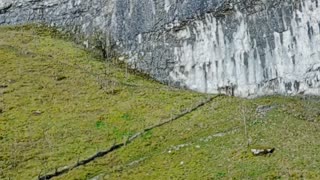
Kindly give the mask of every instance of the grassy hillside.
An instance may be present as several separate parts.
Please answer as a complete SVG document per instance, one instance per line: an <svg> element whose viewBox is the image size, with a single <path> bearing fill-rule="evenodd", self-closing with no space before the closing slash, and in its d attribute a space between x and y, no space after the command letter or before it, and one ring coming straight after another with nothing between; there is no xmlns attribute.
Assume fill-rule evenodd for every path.
<svg viewBox="0 0 320 180"><path fill-rule="evenodd" d="M107 149L116 143L125 142L133 135L148 127L162 122L175 116L214 95L207 95L172 88L162 85L134 72L128 71L113 60L105 62L74 44L64 40L53 32L39 28L27 27L1 27L0 33L0 179L35 179L40 175L50 173L88 157L99 151ZM320 179L320 143L319 139L320 121L320 98L280 97L275 96L249 100L220 96L209 103L174 121L147 132L129 144L103 157L60 176L55 179L200 179L218 179L295 178ZM261 147L274 147L276 152L267 156L253 156L249 150Z"/></svg>

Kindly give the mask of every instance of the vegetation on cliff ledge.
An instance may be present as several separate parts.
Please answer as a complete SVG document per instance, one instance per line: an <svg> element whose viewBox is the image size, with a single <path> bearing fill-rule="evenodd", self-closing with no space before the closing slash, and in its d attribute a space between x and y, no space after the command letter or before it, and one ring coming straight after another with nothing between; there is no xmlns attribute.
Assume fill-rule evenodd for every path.
<svg viewBox="0 0 320 180"><path fill-rule="evenodd" d="M126 142L131 136L147 127L160 123L175 116L214 95L206 95L165 86L136 73L127 70L119 65L116 59L104 61L71 42L65 40L54 31L32 26L22 27L0 27L0 179L33 179L86 158L119 142ZM212 101L172 122L148 131L131 143L103 157L60 176L55 179L89 179L94 177L104 179L196 179L201 178L208 179L289 178L320 178L320 143L319 139L320 121L320 98L284 97L273 96L250 100L231 97L219 96ZM252 155L250 149L263 146L275 148L274 154L257 157Z"/></svg>

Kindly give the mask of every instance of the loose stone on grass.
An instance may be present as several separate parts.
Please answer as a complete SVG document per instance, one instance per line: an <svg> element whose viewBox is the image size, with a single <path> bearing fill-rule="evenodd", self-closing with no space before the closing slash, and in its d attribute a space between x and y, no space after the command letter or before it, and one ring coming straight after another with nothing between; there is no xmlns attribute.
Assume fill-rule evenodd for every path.
<svg viewBox="0 0 320 180"><path fill-rule="evenodd" d="M44 112L38 110L37 111L33 111L33 115L39 116L40 115Z"/></svg>
<svg viewBox="0 0 320 180"><path fill-rule="evenodd" d="M66 79L68 77L61 75L55 77L56 81L61 81Z"/></svg>
<svg viewBox="0 0 320 180"><path fill-rule="evenodd" d="M271 155L275 150L275 148L254 148L256 149L251 149L252 154L255 156L267 155Z"/></svg>

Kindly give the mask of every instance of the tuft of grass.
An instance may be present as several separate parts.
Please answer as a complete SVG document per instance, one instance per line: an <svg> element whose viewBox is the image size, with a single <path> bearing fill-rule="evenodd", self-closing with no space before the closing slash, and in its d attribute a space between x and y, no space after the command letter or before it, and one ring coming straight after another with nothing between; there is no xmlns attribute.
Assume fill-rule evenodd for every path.
<svg viewBox="0 0 320 180"><path fill-rule="evenodd" d="M116 142L124 142L133 134L180 113L210 96L165 86L154 81L134 71L128 71L121 65L113 64L114 60L105 62L89 52L60 36L56 36L56 31L36 26L25 26L21 27L0 27L0 148L0 179L32 179L44 174L74 163L91 155L98 151L108 148ZM147 132L142 137L114 152L87 165L74 170L55 179L87 179L98 177L105 179L265 179L289 178L320 179L320 173L318 168L320 164L318 133L320 129L319 98L309 98L270 96L251 100L221 96L197 110L192 112L173 122ZM252 156L250 149L259 147L268 147L275 148L275 152L269 156Z"/></svg>

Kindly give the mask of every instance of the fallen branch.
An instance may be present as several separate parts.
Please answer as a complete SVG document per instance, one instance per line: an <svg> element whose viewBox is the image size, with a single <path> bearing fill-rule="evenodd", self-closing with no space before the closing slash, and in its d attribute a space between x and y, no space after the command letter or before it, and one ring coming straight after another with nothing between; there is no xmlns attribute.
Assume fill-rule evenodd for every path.
<svg viewBox="0 0 320 180"><path fill-rule="evenodd" d="M64 174L76 168L87 164L93 161L98 158L102 157L132 142L139 137L143 135L147 132L152 130L153 129L157 128L174 121L181 118L186 115L195 111L201 107L209 103L222 95L216 95L218 96L211 97L206 100L183 112L158 124L145 128L144 130L135 134L130 137L129 137L127 141L123 143L115 144L111 147L108 149L104 151L100 151L93 155L83 160L79 161L75 164L70 166L65 166L64 168L58 169L53 173L51 173L41 176L38 177L39 180L48 180L54 177L56 177Z"/></svg>

